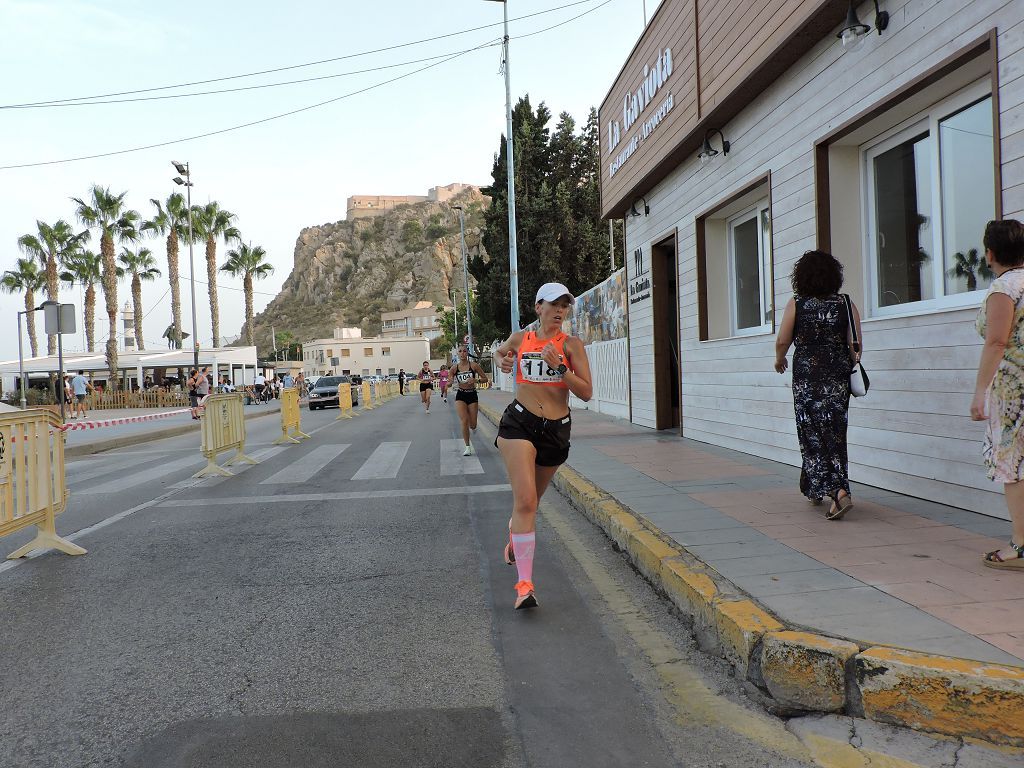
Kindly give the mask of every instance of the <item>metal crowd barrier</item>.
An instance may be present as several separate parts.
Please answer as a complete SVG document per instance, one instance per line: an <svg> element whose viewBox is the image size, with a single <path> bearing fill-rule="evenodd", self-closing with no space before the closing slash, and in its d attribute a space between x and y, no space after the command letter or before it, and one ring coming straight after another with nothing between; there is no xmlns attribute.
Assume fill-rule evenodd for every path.
<svg viewBox="0 0 1024 768"><path fill-rule="evenodd" d="M281 419L282 435L274 441L274 445L283 444L292 444L299 443L301 439L309 438L309 435L301 431L301 409L299 403L299 390L295 387L283 388L280 393L281 407Z"/></svg>
<svg viewBox="0 0 1024 768"><path fill-rule="evenodd" d="M202 437L201 452L208 461L207 466L192 476L198 478L211 475L234 476L225 467L239 463L258 464L256 460L245 454L245 442L246 434L242 394L231 393L211 395L207 398L201 422L201 431ZM221 466L216 463L218 455L233 448L236 453Z"/></svg>
<svg viewBox="0 0 1024 768"><path fill-rule="evenodd" d="M31 409L24 411L0 414L0 537L36 525L37 533L33 540L8 555L9 559L20 558L35 550L55 549L70 555L82 555L87 551L59 536L55 529L55 517L65 510L68 496L65 479L64 436L60 429L62 422L57 415L48 410Z"/></svg>

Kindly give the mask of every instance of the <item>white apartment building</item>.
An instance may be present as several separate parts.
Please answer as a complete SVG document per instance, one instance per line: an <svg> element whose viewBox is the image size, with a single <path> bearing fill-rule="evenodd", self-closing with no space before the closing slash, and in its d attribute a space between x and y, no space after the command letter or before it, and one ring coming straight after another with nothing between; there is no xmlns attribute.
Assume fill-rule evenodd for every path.
<svg viewBox="0 0 1024 768"><path fill-rule="evenodd" d="M403 368L408 372L415 372L430 358L429 339L424 336L382 338L378 337L362 338L359 328L337 328L333 338L316 339L303 344L303 369L305 376L322 375L354 374L363 376L396 374Z"/></svg>
<svg viewBox="0 0 1024 768"><path fill-rule="evenodd" d="M429 339L441 337L440 315L434 303L429 301L419 301L410 309L392 312L381 313L381 336L385 338L410 337L423 337ZM445 304L444 311L451 311L452 307Z"/></svg>

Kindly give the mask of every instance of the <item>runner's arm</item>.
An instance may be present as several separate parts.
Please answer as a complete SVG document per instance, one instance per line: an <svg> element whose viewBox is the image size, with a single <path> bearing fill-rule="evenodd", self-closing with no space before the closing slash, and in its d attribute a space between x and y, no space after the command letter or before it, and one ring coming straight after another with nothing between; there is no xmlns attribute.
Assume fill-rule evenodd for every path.
<svg viewBox="0 0 1024 768"><path fill-rule="evenodd" d="M564 347L566 352L568 369L563 377L563 381L567 384L570 392L583 401L588 401L592 398L593 390L589 361L583 344L578 337L570 336L565 340Z"/></svg>
<svg viewBox="0 0 1024 768"><path fill-rule="evenodd" d="M474 362L472 365L476 372L476 376L478 383L486 384L490 381L480 365Z"/></svg>
<svg viewBox="0 0 1024 768"><path fill-rule="evenodd" d="M515 355L518 351L525 335L525 331L518 331L511 334L509 338L499 346L496 352L498 357L504 360L510 355ZM506 373L512 372L510 368Z"/></svg>

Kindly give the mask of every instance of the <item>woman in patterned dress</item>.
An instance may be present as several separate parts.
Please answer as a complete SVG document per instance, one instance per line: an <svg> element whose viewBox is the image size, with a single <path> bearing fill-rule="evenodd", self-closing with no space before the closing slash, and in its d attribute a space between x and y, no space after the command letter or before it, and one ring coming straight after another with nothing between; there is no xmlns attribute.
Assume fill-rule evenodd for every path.
<svg viewBox="0 0 1024 768"><path fill-rule="evenodd" d="M830 520L840 520L853 506L848 477L847 440L847 424L852 363L860 359L860 350L853 351L846 304L839 292L843 282L842 265L830 254L820 251L808 251L796 263L792 276L794 295L787 303L777 338L775 370L782 375L788 368L786 353L795 342L792 382L797 431L802 459L800 490L813 504L819 504L826 495L833 501L825 517ZM850 303L860 340L860 315L855 305Z"/></svg>
<svg viewBox="0 0 1024 768"><path fill-rule="evenodd" d="M1024 571L1024 482L1024 400L1024 226L1018 220L990 221L985 230L983 244L987 263L996 275L978 315L976 326L985 341L980 361L971 411L972 420L988 422L983 451L989 479L1004 483L1005 497L1012 524L1012 533L1008 547L987 553L982 561L989 567Z"/></svg>

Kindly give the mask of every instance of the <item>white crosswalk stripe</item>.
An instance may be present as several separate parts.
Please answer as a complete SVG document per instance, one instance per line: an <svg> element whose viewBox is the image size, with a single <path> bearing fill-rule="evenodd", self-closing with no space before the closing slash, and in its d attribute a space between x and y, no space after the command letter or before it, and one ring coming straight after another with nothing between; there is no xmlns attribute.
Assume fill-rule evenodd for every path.
<svg viewBox="0 0 1024 768"><path fill-rule="evenodd" d="M281 470L262 481L261 484L277 484L306 482L323 470L332 461L348 448L352 444L329 444L321 446L293 461Z"/></svg>
<svg viewBox="0 0 1024 768"><path fill-rule="evenodd" d="M352 480L379 479L391 479L396 478L412 442L382 442L354 475Z"/></svg>
<svg viewBox="0 0 1024 768"><path fill-rule="evenodd" d="M468 474L483 474L484 470L477 455L463 456L464 444L461 439L443 439L440 444L440 475L445 476Z"/></svg>
<svg viewBox="0 0 1024 768"><path fill-rule="evenodd" d="M66 480L69 486L74 486L92 480L137 464L141 463L139 457L128 457L119 461L107 459L100 464L86 464L81 470L71 471L72 467L66 468Z"/></svg>
<svg viewBox="0 0 1024 768"><path fill-rule="evenodd" d="M192 455L175 461L160 464L154 467L135 472L126 469L120 477L83 490L74 491L80 494L115 494L136 486L156 481L169 474L205 463L206 459L198 455Z"/></svg>

